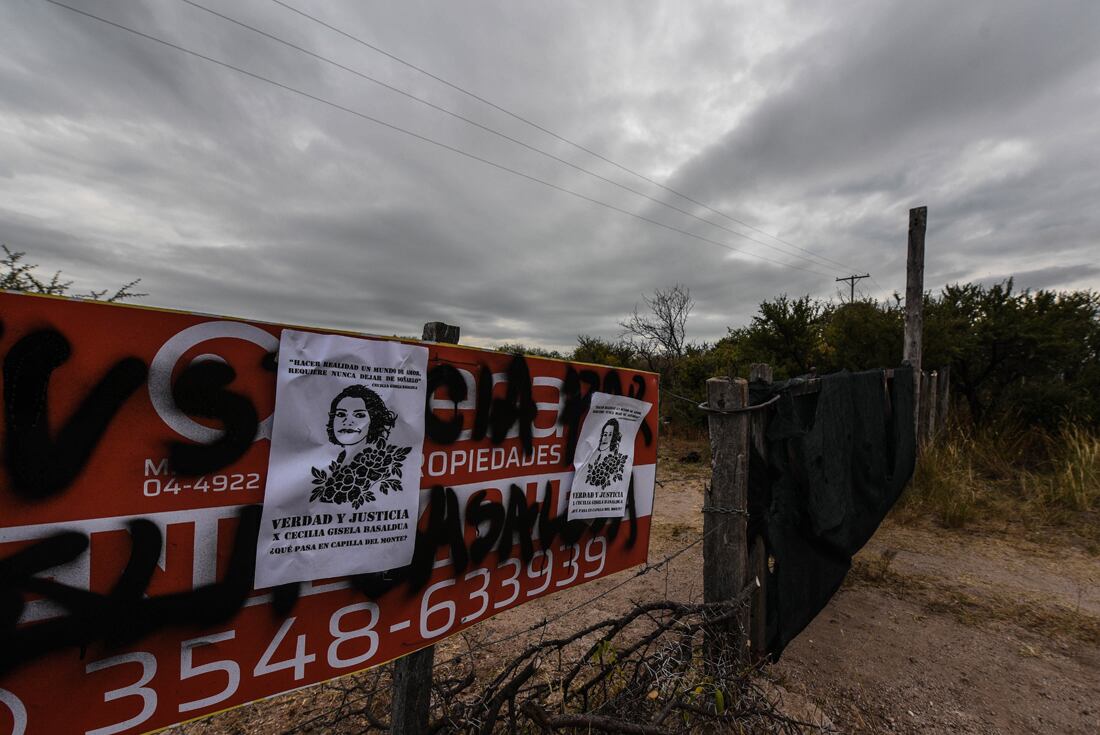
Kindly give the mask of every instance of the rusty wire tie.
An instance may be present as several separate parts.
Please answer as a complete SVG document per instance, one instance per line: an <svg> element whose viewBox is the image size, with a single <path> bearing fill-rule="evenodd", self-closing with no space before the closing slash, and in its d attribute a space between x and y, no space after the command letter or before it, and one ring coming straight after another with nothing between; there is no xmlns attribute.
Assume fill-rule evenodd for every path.
<svg viewBox="0 0 1100 735"><path fill-rule="evenodd" d="M715 506L702 506L702 513L711 513L737 515L744 515L746 518L750 515L747 508L731 508Z"/></svg>

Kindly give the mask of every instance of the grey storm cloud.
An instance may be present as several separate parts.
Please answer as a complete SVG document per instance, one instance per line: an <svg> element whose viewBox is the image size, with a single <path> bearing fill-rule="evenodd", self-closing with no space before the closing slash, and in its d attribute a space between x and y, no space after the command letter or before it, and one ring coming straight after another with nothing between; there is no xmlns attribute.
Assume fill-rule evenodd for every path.
<svg viewBox="0 0 1100 735"><path fill-rule="evenodd" d="M930 206L926 286L1014 276L1022 288L1095 288L1100 165L1100 6L1093 2L777 3L413 3L287 2L743 222L736 223L634 176L267 0L195 1L710 221L711 225L608 184L178 1L68 0L72 5L575 192L570 195L39 0L12 0L0 36L0 241L91 289L140 278L152 305L386 334L416 335L425 320L452 320L477 344L518 341L568 348L579 333L612 336L644 293L679 282L689 286L698 303L689 336L708 341L747 321L760 301L782 294L835 297L835 276L870 271L862 292L882 299L904 288L905 228L909 206ZM580 197L666 224L665 229Z"/></svg>

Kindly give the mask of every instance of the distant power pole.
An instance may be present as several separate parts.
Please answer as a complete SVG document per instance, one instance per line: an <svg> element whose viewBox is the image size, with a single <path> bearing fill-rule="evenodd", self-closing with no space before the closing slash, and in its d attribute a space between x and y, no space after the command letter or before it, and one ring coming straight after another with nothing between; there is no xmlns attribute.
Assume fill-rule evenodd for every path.
<svg viewBox="0 0 1100 735"><path fill-rule="evenodd" d="M834 279L838 282L848 282L850 286L850 303L854 303L854 297L855 283L859 280L870 277L870 274L856 275L854 274L847 277L839 278Z"/></svg>

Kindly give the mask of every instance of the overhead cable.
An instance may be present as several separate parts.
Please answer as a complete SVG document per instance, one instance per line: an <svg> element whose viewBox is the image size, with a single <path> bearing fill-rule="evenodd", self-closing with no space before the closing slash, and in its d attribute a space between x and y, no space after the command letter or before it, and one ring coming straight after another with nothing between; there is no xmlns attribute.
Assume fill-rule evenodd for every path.
<svg viewBox="0 0 1100 735"><path fill-rule="evenodd" d="M289 85L182 46L170 41L74 7L57 0L43 0L43 1L74 13L138 36L199 59L209 62L339 110L421 141L589 202L679 234L741 254L788 268L827 277L821 272L770 258L655 220L542 179L415 132Z"/></svg>
<svg viewBox="0 0 1100 735"><path fill-rule="evenodd" d="M774 245L698 215L688 210L667 202L627 185L609 178L538 147L527 143L494 128L478 122L442 106L308 49L240 20L227 15L192 0L178 0L181 2L243 28L292 49L347 72L496 136L604 182L709 225L768 248L787 256L796 258L816 267L829 266L798 254L782 249Z"/></svg>
<svg viewBox="0 0 1100 735"><path fill-rule="evenodd" d="M604 155L504 107L369 42L281 0L270 0L276 4L407 67L556 139L586 153L704 209L791 247L848 270L852 270L850 266L797 245L725 213L690 196L609 158Z"/></svg>

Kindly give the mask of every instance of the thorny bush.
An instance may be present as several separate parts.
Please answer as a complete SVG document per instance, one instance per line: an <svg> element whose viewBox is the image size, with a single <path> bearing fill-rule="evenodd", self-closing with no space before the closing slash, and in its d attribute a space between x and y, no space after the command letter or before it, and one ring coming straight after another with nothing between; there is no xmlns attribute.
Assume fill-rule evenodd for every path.
<svg viewBox="0 0 1100 735"><path fill-rule="evenodd" d="M437 665L434 674L430 733L531 733L586 732L655 734L660 733L773 732L798 733L817 731L814 725L793 719L781 711L775 689L767 686L757 667L745 660L737 645L715 643L742 640L737 633L745 602L690 604L666 601L638 604L622 616L602 621L564 637L536 640L519 653L489 662L488 645L469 642L467 651ZM388 731L391 679L389 666L323 685L336 695L335 703L287 732L365 732Z"/></svg>

